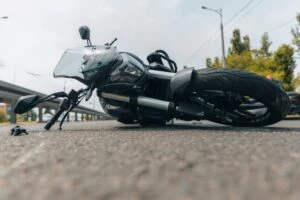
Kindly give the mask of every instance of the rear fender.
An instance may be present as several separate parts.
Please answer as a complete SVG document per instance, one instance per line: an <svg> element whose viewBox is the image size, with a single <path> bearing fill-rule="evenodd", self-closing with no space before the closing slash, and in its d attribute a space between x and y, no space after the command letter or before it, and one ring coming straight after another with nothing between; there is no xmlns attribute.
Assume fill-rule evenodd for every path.
<svg viewBox="0 0 300 200"><path fill-rule="evenodd" d="M174 98L179 98L184 95L185 92L187 88L190 84L192 77L193 71L194 73L194 68L187 68L180 71L172 78L170 82L171 96Z"/></svg>

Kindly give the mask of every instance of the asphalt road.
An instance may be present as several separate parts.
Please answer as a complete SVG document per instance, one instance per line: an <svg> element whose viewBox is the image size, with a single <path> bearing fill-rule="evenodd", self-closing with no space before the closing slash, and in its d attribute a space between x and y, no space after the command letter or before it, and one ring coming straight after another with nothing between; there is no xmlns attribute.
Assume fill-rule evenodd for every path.
<svg viewBox="0 0 300 200"><path fill-rule="evenodd" d="M264 128L235 128L206 122L196 123L180 122L164 127L152 127L144 128L137 126L127 126L113 121L66 123L63 131L57 131L57 126L48 132L43 130L43 124L24 125L30 135L17 137L9 136L11 125L1 126L0 131L0 199L119 199L173 199L246 199L300 199L300 120L285 120L273 126Z"/></svg>

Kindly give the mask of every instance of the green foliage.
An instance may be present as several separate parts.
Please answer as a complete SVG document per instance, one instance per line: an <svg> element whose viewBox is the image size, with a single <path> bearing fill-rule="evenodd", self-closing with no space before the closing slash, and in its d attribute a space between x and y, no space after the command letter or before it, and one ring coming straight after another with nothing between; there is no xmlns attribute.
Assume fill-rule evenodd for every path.
<svg viewBox="0 0 300 200"><path fill-rule="evenodd" d="M253 61L252 57L251 52L247 51L249 52L244 52L240 54L230 54L227 56L226 63L228 68L234 68L246 70L251 67L252 63L253 65Z"/></svg>
<svg viewBox="0 0 300 200"><path fill-rule="evenodd" d="M269 49L272 43L269 39L268 33L264 33L261 39L261 47L259 51L262 55L263 56L271 56L270 50Z"/></svg>
<svg viewBox="0 0 300 200"><path fill-rule="evenodd" d="M242 43L243 48L242 52L247 51L245 52L250 51L250 39L248 35L247 35L243 37L243 45Z"/></svg>
<svg viewBox="0 0 300 200"><path fill-rule="evenodd" d="M296 65L293 56L294 54L294 50L292 46L286 44L281 46L274 52L270 51L271 42L267 33L264 33L261 39L261 47L258 49L251 49L250 40L249 36L244 36L242 42L241 35L239 29L234 29L231 41L231 45L229 48L229 53L226 58L226 68L235 68L250 71L265 77L268 75L270 75L276 80L283 84L284 89L288 91L293 90L295 85L300 85L300 76L293 81L293 73ZM206 61L207 66L216 67L222 67L222 65L219 58L217 56L212 64L210 57ZM298 14L299 27L300 25L300 14ZM300 44L300 32L299 34L299 46Z"/></svg>
<svg viewBox="0 0 300 200"><path fill-rule="evenodd" d="M214 60L214 61L213 63L211 58L207 58L206 61L206 67L209 68L222 68L222 63L220 58L219 57L215 57Z"/></svg>
<svg viewBox="0 0 300 200"><path fill-rule="evenodd" d="M284 76L284 72L278 68L273 58L271 57L257 57L254 61L253 65L251 66L250 71L265 77L268 75L272 75L273 79L281 81L282 80Z"/></svg>
<svg viewBox="0 0 300 200"><path fill-rule="evenodd" d="M293 84L292 86L293 77L293 73L296 66L295 61L293 57L294 53L294 48L289 45L288 45L285 44L278 48L278 49L274 54L274 60L279 69L284 72L284 76L282 80L283 85L286 90L293 90Z"/></svg>
<svg viewBox="0 0 300 200"><path fill-rule="evenodd" d="M294 80L293 79L293 84L295 88L300 87L300 75L298 72L298 74Z"/></svg>
<svg viewBox="0 0 300 200"><path fill-rule="evenodd" d="M256 49L250 50L250 40L248 36L243 37L243 42L241 42L240 37L240 31L237 29L233 31L233 35L231 41L232 46L230 48L231 52L226 59L227 67L232 68L236 68L256 73L263 76L272 75L273 79L280 81L283 85L284 89L288 90L293 90L293 74L295 67L295 62L293 58L294 50L291 46L287 45L282 45L273 55L269 50L272 43L269 39L267 32L262 36L261 43L261 48L257 50Z"/></svg>
<svg viewBox="0 0 300 200"><path fill-rule="evenodd" d="M222 68L222 64L220 58L219 57L215 57L214 62L212 65L213 68Z"/></svg>
<svg viewBox="0 0 300 200"><path fill-rule="evenodd" d="M235 29L233 32L233 36L231 40L231 44L232 46L230 54L240 54L242 51L242 46L241 37L239 29Z"/></svg>
<svg viewBox="0 0 300 200"><path fill-rule="evenodd" d="M247 35L243 37L243 42L241 39L240 29L236 29L233 31L233 35L231 41L231 48L229 48L229 54L240 54L245 51L249 51L250 49L250 39Z"/></svg>
<svg viewBox="0 0 300 200"><path fill-rule="evenodd" d="M6 110L2 108L0 108L0 122L8 122L8 119Z"/></svg>
<svg viewBox="0 0 300 200"><path fill-rule="evenodd" d="M297 47L297 51L300 51L300 27L299 29L300 25L300 13L298 13L296 18L298 22L298 25L296 26L291 31L293 39L292 40L293 44Z"/></svg>
<svg viewBox="0 0 300 200"><path fill-rule="evenodd" d="M206 66L207 68L211 68L212 66L212 62L211 58L207 58L206 61Z"/></svg>

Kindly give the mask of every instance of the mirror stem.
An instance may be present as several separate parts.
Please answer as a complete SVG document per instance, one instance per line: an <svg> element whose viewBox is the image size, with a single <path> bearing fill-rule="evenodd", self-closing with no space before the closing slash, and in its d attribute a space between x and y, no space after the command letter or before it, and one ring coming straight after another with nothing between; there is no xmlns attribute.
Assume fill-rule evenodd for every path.
<svg viewBox="0 0 300 200"><path fill-rule="evenodd" d="M87 39L87 47L91 47L92 45L91 40L89 39Z"/></svg>

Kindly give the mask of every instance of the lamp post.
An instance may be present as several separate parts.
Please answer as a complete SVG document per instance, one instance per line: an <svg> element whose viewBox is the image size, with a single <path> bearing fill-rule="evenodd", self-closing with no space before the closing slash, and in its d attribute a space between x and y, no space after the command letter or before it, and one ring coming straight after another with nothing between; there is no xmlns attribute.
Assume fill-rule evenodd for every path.
<svg viewBox="0 0 300 200"><path fill-rule="evenodd" d="M222 17L223 19L222 10L223 9L215 10L217 9L212 9L204 6L200 7L203 9L212 11L216 13L220 16L220 24L221 36L222 52L222 67L224 68L226 67L225 52L224 37L223 26L223 22Z"/></svg>

